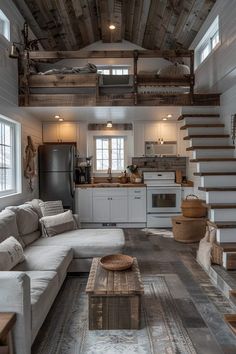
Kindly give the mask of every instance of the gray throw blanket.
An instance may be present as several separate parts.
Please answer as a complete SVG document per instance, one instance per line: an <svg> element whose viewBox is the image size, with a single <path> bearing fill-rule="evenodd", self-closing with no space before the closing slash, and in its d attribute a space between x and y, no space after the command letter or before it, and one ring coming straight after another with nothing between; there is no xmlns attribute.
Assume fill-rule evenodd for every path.
<svg viewBox="0 0 236 354"><path fill-rule="evenodd" d="M43 75L62 74L80 74L91 73L95 73L97 72L97 68L95 64L89 63L82 67L67 67L56 69L51 69L44 72L40 72L39 74Z"/></svg>

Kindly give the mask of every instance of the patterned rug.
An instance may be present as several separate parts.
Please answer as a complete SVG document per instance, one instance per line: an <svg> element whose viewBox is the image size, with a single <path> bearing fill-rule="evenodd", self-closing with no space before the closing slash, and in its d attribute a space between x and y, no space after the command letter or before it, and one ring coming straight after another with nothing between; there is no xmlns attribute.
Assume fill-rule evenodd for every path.
<svg viewBox="0 0 236 354"><path fill-rule="evenodd" d="M85 290L87 279L86 277L68 277L39 333L32 350L32 354L139 354L196 354L194 347L188 334L182 323L178 310L169 290L164 276L155 276L144 279L145 292L142 302L141 321L141 330L112 330L88 331L88 324L87 297Z"/></svg>

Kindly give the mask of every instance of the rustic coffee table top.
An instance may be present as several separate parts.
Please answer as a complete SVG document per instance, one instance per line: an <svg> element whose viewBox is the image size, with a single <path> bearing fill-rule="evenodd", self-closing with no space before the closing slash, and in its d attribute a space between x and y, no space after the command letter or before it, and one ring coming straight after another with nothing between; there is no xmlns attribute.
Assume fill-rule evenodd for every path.
<svg viewBox="0 0 236 354"><path fill-rule="evenodd" d="M138 265L137 259L135 258L132 266L130 269L121 271L109 271L104 269L100 264L100 258L94 258L91 267L86 289L86 292L91 295L102 295L100 296L109 295L116 295L126 296L138 294L139 295L143 294L144 290Z"/></svg>

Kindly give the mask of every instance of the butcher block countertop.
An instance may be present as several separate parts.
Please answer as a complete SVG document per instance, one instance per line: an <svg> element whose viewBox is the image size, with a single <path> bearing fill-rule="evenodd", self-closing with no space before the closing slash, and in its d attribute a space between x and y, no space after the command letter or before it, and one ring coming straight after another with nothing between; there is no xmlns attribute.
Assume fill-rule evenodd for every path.
<svg viewBox="0 0 236 354"><path fill-rule="evenodd" d="M129 188L133 187L132 188L146 187L146 184L142 183L111 183L107 182L104 183L100 182L102 183L84 184L76 184L76 188L117 188L121 187Z"/></svg>

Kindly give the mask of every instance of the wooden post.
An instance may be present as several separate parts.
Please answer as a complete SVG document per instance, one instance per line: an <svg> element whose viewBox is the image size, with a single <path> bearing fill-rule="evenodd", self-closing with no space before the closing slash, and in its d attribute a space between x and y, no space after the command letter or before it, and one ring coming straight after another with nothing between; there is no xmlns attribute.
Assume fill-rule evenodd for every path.
<svg viewBox="0 0 236 354"><path fill-rule="evenodd" d="M22 61L23 73L23 83L22 81L24 92L24 106L29 106L29 96L30 92L29 81L30 70L29 65L29 52L26 50L24 50Z"/></svg>
<svg viewBox="0 0 236 354"><path fill-rule="evenodd" d="M135 49L133 53L134 59L134 105L137 105L138 101L138 84L137 69L138 55L138 51L136 50Z"/></svg>
<svg viewBox="0 0 236 354"><path fill-rule="evenodd" d="M194 86L195 82L194 77L194 52L192 49L190 52L190 100L192 105L194 102Z"/></svg>

